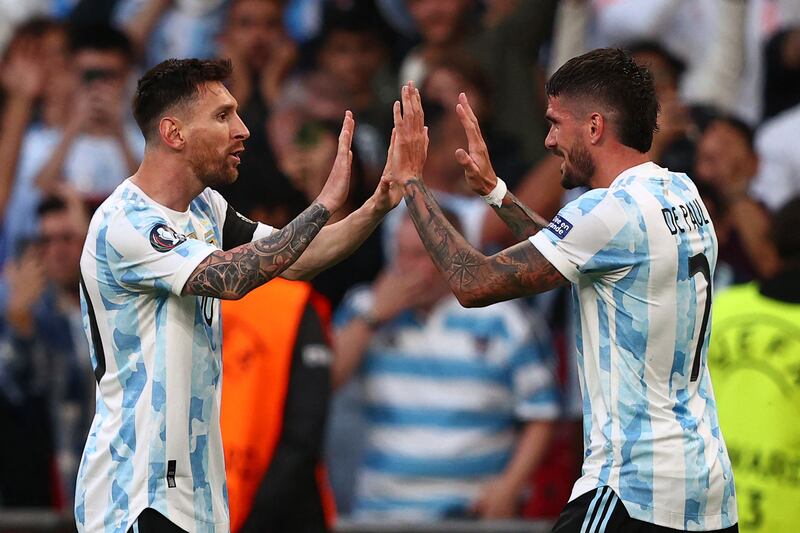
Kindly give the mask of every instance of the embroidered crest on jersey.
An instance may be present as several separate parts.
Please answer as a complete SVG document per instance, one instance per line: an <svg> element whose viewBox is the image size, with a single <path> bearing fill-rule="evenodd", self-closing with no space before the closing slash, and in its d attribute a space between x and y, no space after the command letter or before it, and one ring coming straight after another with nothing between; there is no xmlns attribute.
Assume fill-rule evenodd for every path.
<svg viewBox="0 0 800 533"><path fill-rule="evenodd" d="M149 239L152 246L157 252L167 252L173 249L186 240L185 236L177 233L176 231L164 224L159 223L151 230Z"/></svg>
<svg viewBox="0 0 800 533"><path fill-rule="evenodd" d="M570 222L563 218L559 215L556 215L550 222L546 228L556 235L560 239L564 239L574 226Z"/></svg>

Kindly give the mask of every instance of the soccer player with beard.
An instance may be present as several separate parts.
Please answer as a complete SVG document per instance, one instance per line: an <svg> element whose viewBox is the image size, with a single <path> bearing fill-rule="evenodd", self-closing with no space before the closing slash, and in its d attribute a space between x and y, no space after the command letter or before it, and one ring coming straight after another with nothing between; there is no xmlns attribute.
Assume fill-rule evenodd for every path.
<svg viewBox="0 0 800 533"><path fill-rule="evenodd" d="M651 74L622 50L600 49L568 61L547 82L549 130L545 146L562 158L562 185L566 188L587 186L590 190L563 208L549 223L520 203L495 175L475 117L463 92L455 109L466 131L469 145L455 154L474 193L480 193L523 242L488 257L475 250L448 223L421 178L428 143L419 93L411 83L402 89L402 104L395 103L396 144L393 154L393 179L402 184L409 212L428 251L464 307L484 305L541 292L571 283L578 319L577 340L579 373L583 399L585 453L582 473L553 531L559 533L706 531L738 531L733 479L728 453L719 428L715 402L706 364L713 276L718 248L715 231L694 184L687 176L655 165L648 156L659 113Z"/></svg>
<svg viewBox="0 0 800 533"><path fill-rule="evenodd" d="M146 139L145 156L138 170L103 203L92 218L81 260L82 307L96 381L96 412L78 472L75 513L78 531L137 531L141 533L183 531L229 531L229 518L219 415L221 363L221 332L218 299L237 299L278 275L291 279L307 279L350 254L400 200L400 193L384 176L372 197L341 222L324 227L331 215L345 202L349 188L353 119L349 110L345 115L332 170L316 201L282 230L253 222L237 213L211 186L234 182L248 130L237 114L237 103L222 83L232 74L229 61L171 60L156 65L139 81L133 105L135 117Z"/></svg>

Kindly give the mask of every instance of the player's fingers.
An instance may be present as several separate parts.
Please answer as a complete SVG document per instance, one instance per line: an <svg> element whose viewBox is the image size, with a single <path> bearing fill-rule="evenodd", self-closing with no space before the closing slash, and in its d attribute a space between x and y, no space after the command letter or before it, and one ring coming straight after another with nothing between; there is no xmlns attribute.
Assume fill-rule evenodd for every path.
<svg viewBox="0 0 800 533"><path fill-rule="evenodd" d="M404 121L408 122L405 126L413 126L413 108L411 100L412 98L412 90L409 83L403 86L401 93L402 106L402 110Z"/></svg>
<svg viewBox="0 0 800 533"><path fill-rule="evenodd" d="M390 158L392 154L394 149L397 132L396 128L392 128L392 132L391 133L389 146L387 150L387 157Z"/></svg>
<svg viewBox="0 0 800 533"><path fill-rule="evenodd" d="M475 129L480 137L483 143L483 138L478 119L470 105L467 98L466 94L462 92L459 96L459 103L461 103L468 118L474 125Z"/></svg>
<svg viewBox="0 0 800 533"><path fill-rule="evenodd" d="M339 138L338 151L337 156L346 154L350 149L351 146L355 122L352 117L352 113L348 110L346 112Z"/></svg>
<svg viewBox="0 0 800 533"><path fill-rule="evenodd" d="M393 128L392 131L389 146L387 150L386 162L383 171L382 176L388 176L391 172L392 165L392 161L396 136L396 128Z"/></svg>
<svg viewBox="0 0 800 533"><path fill-rule="evenodd" d="M456 160L462 167L467 174L476 175L480 175L480 169L474 161L465 150L460 148L455 151L455 156Z"/></svg>
<svg viewBox="0 0 800 533"><path fill-rule="evenodd" d="M399 131L403 124L403 119L401 111L401 105L400 101L395 100L393 107L393 116L394 126L395 130Z"/></svg>
<svg viewBox="0 0 800 533"><path fill-rule="evenodd" d="M420 93L417 87L414 86L413 81L409 82L409 87L411 91L411 102L414 115L414 126L416 130L421 129L424 125L424 112L422 106Z"/></svg>
<svg viewBox="0 0 800 533"><path fill-rule="evenodd" d="M481 148L485 144L481 135L474 122L469 117L463 104L461 103L456 105L456 112L465 131L469 145L470 150L473 151Z"/></svg>
<svg viewBox="0 0 800 533"><path fill-rule="evenodd" d="M473 111L466 95L464 92L459 94L459 103L462 104L468 118L474 123L476 127L479 127L478 119L477 118Z"/></svg>

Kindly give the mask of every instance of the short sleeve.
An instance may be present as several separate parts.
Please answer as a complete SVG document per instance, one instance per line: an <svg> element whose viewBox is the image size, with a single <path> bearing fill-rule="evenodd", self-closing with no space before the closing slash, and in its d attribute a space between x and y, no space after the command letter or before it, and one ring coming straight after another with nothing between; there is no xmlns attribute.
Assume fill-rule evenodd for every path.
<svg viewBox="0 0 800 533"><path fill-rule="evenodd" d="M144 292L154 290L167 291L180 296L187 280L196 267L209 255L218 249L214 245L195 239L190 239L176 231L165 217L155 210L141 209L133 213L121 212L112 218L106 229L105 239L107 260L110 271L118 283L131 290Z"/></svg>
<svg viewBox="0 0 800 533"><path fill-rule="evenodd" d="M562 208L546 227L533 236L529 240L555 268L571 282L577 283L581 276L595 274L599 275L626 271L642 259L638 256L636 242L641 239L641 228L630 223L628 215L618 199L605 189L597 189L588 192Z"/></svg>

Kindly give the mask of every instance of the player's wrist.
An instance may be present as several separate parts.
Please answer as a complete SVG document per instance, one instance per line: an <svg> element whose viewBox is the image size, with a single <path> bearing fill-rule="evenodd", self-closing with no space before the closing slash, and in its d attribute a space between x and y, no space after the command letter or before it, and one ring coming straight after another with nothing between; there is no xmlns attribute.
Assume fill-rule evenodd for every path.
<svg viewBox="0 0 800 533"><path fill-rule="evenodd" d="M481 195L481 196L487 204L493 207L500 207L508 191L507 185L505 183L500 177L496 177L496 183L493 189L486 194Z"/></svg>
<svg viewBox="0 0 800 533"><path fill-rule="evenodd" d="M325 208L331 215L341 207L340 202L338 202L328 195L323 192L315 199L314 203L321 205L324 209Z"/></svg>

